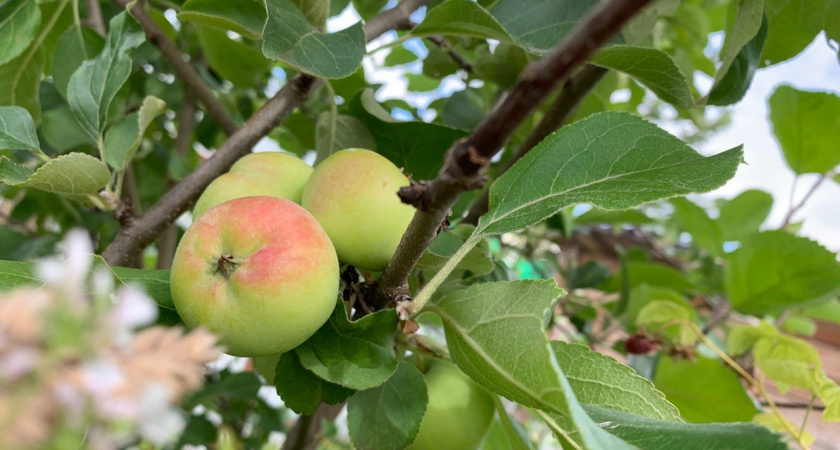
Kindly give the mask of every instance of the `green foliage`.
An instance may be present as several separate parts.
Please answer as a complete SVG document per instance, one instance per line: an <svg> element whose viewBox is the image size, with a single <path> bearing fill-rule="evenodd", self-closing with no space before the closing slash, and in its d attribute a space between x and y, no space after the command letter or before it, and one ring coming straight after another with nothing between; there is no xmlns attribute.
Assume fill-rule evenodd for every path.
<svg viewBox="0 0 840 450"><path fill-rule="evenodd" d="M840 96L831 93L802 91L787 85L777 87L769 99L770 117L774 133L782 149L789 167L797 174L810 173L826 173L840 163L840 156L827 133L839 126L840 116Z"/></svg>
<svg viewBox="0 0 840 450"><path fill-rule="evenodd" d="M320 403L337 404L342 402L352 395L354 391L345 387L325 381L303 367L300 362L299 358L295 352L291 351L281 355L276 365L273 383L276 387L277 393L283 400L286 406L300 414L312 414Z"/></svg>
<svg viewBox="0 0 840 450"><path fill-rule="evenodd" d="M41 12L34 0L9 0L0 4L0 51L0 65L5 63L21 54L35 38L41 21Z"/></svg>
<svg viewBox="0 0 840 450"><path fill-rule="evenodd" d="M249 0L235 3L219 2L212 0L186 0L178 14L178 20L215 28L222 30L230 30L253 39L260 39L266 19L266 11L262 2Z"/></svg>

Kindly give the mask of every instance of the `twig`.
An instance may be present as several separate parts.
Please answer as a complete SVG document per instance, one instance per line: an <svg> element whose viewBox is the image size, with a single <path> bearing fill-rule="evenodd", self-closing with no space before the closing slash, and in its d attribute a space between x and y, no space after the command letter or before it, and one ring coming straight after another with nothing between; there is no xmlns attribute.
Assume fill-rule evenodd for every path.
<svg viewBox="0 0 840 450"><path fill-rule="evenodd" d="M473 72L474 70L473 66L459 53L452 49L452 47L449 41L442 37L436 36L427 36L426 39L433 43L447 53L448 56L463 70L468 74Z"/></svg>
<svg viewBox="0 0 840 450"><path fill-rule="evenodd" d="M428 183L422 196L414 204L418 210L403 237L393 258L380 279L379 293L392 301L404 300L408 293L407 278L423 252L436 236L436 232L460 194L466 190L484 186L484 171L490 160L501 148L518 126L555 87L566 78L638 12L652 0L613 0L597 4L550 54L525 69L511 92L481 123L470 136L454 143L447 153L446 159L436 178Z"/></svg>
<svg viewBox="0 0 840 450"><path fill-rule="evenodd" d="M835 173L831 170L819 176L820 177L811 187L799 202L795 205L793 205L794 191L791 192L791 205L780 227L781 228L787 227L790 223L795 213L799 211L816 191L821 184L827 179L832 177Z"/></svg>
<svg viewBox="0 0 840 450"><path fill-rule="evenodd" d="M181 81L196 91L197 97L204 106L211 117L227 136L232 136L238 127L226 109L194 68L184 58L183 54L158 26L144 8L142 0L140 0L130 9L130 13L141 25L148 40L158 48L166 61L173 67ZM119 7L126 8L131 0L113 0Z"/></svg>
<svg viewBox="0 0 840 450"><path fill-rule="evenodd" d="M288 432L282 450L314 450L317 446L321 438L322 424L324 421L331 422L335 419L344 407L344 403L337 405L329 405L321 403L312 415L301 415L294 425Z"/></svg>
<svg viewBox="0 0 840 450"><path fill-rule="evenodd" d="M499 174L500 175L508 170L520 159L550 134L564 125L576 110L586 96L606 74L608 70L595 66L587 65L575 76L565 82L562 90L534 130L527 137ZM476 224L480 216L487 212L489 204L489 188L486 188L473 204L461 223Z"/></svg>
<svg viewBox="0 0 840 450"><path fill-rule="evenodd" d="M721 298L719 302L713 307L711 316L708 322L703 326L702 331L704 334L708 334L712 330L719 324L726 319L731 311L731 304L727 298Z"/></svg>
<svg viewBox="0 0 840 450"><path fill-rule="evenodd" d="M193 204L203 191L215 178L224 173L241 157L248 153L257 142L285 119L308 95L318 81L310 76L299 74L294 77L272 98L237 130L216 152L213 156L170 190L141 217L137 219L131 227L123 228L115 239L101 255L111 265L123 265L153 241L186 210ZM394 8L382 13L365 24L365 34L368 42L394 27L401 27L408 23L411 12L431 0L403 0ZM196 93L201 100L200 89L196 89ZM126 0L113 0L121 3ZM190 65L189 70L195 72Z"/></svg>
<svg viewBox="0 0 840 450"><path fill-rule="evenodd" d="M826 407L823 405L811 405L807 403L801 403L791 402L785 403L777 402L776 407L783 409L807 409L809 408L816 411L824 411ZM769 406L768 402L760 402L764 406Z"/></svg>
<svg viewBox="0 0 840 450"><path fill-rule="evenodd" d="M107 33L100 5L99 0L85 0L85 5L87 13L86 24L93 28L100 36L105 37Z"/></svg>

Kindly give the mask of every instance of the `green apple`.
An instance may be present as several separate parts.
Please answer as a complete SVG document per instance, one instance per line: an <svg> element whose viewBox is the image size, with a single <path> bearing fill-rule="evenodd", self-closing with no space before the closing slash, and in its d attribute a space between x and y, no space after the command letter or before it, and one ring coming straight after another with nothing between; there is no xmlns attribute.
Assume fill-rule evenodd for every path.
<svg viewBox="0 0 840 450"><path fill-rule="evenodd" d="M193 219L197 218L213 207L230 200L243 197L263 195L287 199L299 204L301 199L303 188L313 171L311 167L294 155L277 152L262 152L250 154L242 158L233 165L229 172L218 177L207 187L195 205L193 212Z"/></svg>
<svg viewBox="0 0 840 450"><path fill-rule="evenodd" d="M495 413L494 402L490 393L467 376L455 365L447 362L437 361L425 375L429 400L417 438L407 449L414 450L473 450L479 447L490 427Z"/></svg>
<svg viewBox="0 0 840 450"><path fill-rule="evenodd" d="M280 354L294 348L312 335L329 317L336 304L339 281L339 268L336 253L327 235L318 223L306 210L289 200L265 196L255 196L231 200L207 211L186 231L177 248L171 271L171 292L176 309L186 325L193 327L203 326L218 334L231 355L255 357Z"/></svg>
<svg viewBox="0 0 840 450"><path fill-rule="evenodd" d="M378 271L384 269L393 255L414 213L414 208L401 202L397 194L399 188L409 185L409 180L394 164L384 157L372 151L360 149L346 149L331 155L318 165L304 188L301 204L316 217L332 240L340 260L363 269Z"/></svg>

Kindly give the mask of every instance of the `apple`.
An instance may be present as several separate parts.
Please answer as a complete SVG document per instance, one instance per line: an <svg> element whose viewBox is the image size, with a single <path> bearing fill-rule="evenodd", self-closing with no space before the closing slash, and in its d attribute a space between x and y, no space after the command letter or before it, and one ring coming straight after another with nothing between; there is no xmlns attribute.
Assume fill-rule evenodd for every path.
<svg viewBox="0 0 840 450"><path fill-rule="evenodd" d="M221 204L207 211L186 231L177 248L171 271L171 293L177 311L187 326L207 328L218 335L230 354L249 357L275 355L291 350L307 339L327 321L336 304L339 282L339 268L336 253L327 235L318 223L306 210L289 200L265 196L255 196L236 199Z"/></svg>
<svg viewBox="0 0 840 450"><path fill-rule="evenodd" d="M304 188L301 204L319 221L333 242L340 260L360 268L375 271L384 269L393 255L414 214L414 208L401 202L397 194L399 188L409 185L409 181L399 168L384 157L372 151L361 149L345 149L328 157L317 166Z"/></svg>
<svg viewBox="0 0 840 450"><path fill-rule="evenodd" d="M407 449L414 450L473 450L479 447L490 428L495 412L494 402L491 394L471 379L452 363L440 361L434 363L425 375L429 400L417 438Z"/></svg>
<svg viewBox="0 0 840 450"><path fill-rule="evenodd" d="M237 198L262 195L277 197L287 199L299 204L304 185L311 175L313 171L312 167L293 155L279 152L261 152L250 154L242 158L233 165L229 172L218 177L207 187L195 205L193 212L194 219L199 217L211 208L224 202Z"/></svg>

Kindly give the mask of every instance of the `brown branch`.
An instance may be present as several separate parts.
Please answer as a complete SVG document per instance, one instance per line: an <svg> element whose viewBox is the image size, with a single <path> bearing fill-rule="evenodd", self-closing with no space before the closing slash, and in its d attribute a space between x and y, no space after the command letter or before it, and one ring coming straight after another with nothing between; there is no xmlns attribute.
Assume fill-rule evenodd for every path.
<svg viewBox="0 0 840 450"><path fill-rule="evenodd" d="M186 61L183 54L158 26L144 8L142 0L140 0L131 8L130 13L141 25L149 41L157 47L167 62L173 67L179 78L184 84L194 89L199 100L204 106L211 117L227 136L232 136L238 127L228 112L191 64ZM126 9L131 0L112 0L121 7Z"/></svg>
<svg viewBox="0 0 840 450"><path fill-rule="evenodd" d="M344 407L344 403L337 405L329 405L321 403L312 415L301 415L298 419L295 424L288 432L282 450L315 450L321 438L322 425L324 421L330 422L334 420Z"/></svg>
<svg viewBox="0 0 840 450"><path fill-rule="evenodd" d="M310 76L299 74L294 77L272 98L237 130L216 152L212 157L176 185L131 226L122 229L115 239L101 255L110 265L123 265L152 242L185 211L193 204L210 182L220 175L228 171L237 160L248 153L257 142L285 119L308 95L318 81ZM403 0L394 8L383 13L365 23L365 34L368 42L394 27L400 27L409 22L409 16L413 10L427 3L430 0ZM197 96L201 99L200 91L196 90ZM122 3L126 0L114 0Z"/></svg>
<svg viewBox="0 0 840 450"><path fill-rule="evenodd" d="M447 53L450 58L463 70L468 73L472 73L474 70L473 66L460 54L453 49L449 41L442 37L436 36L427 36L426 39L433 43Z"/></svg>
<svg viewBox="0 0 840 450"><path fill-rule="evenodd" d="M790 207L780 227L783 229L789 225L795 213L799 211L812 196L826 179L831 178L834 174L833 170L831 170L821 175L821 176L812 186L799 202L794 206ZM793 205L793 198L794 191L791 194L791 205Z"/></svg>
<svg viewBox="0 0 840 450"><path fill-rule="evenodd" d="M424 193L415 205L418 209L401 241L393 258L380 279L379 292L391 301L403 300L407 295L407 278L423 252L435 237L437 231L458 197L463 191L483 186L484 173L490 160L502 147L519 125L554 88L566 78L602 45L621 29L625 23L652 0L611 0L596 4L552 52L523 71L519 80L509 94L479 125L469 137L458 141L449 149L443 166L435 179L426 184Z"/></svg>
<svg viewBox="0 0 840 450"><path fill-rule="evenodd" d="M85 5L87 13L87 17L84 23L94 29L100 36L105 37L107 33L99 0L85 0Z"/></svg>
<svg viewBox="0 0 840 450"><path fill-rule="evenodd" d="M503 174L528 152L550 134L564 125L576 110L584 98L597 84L608 71L597 66L587 65L576 75L565 82L562 90L534 130L527 137L499 174ZM474 203L461 223L476 224L480 216L487 212L489 204L489 188L486 188Z"/></svg>

